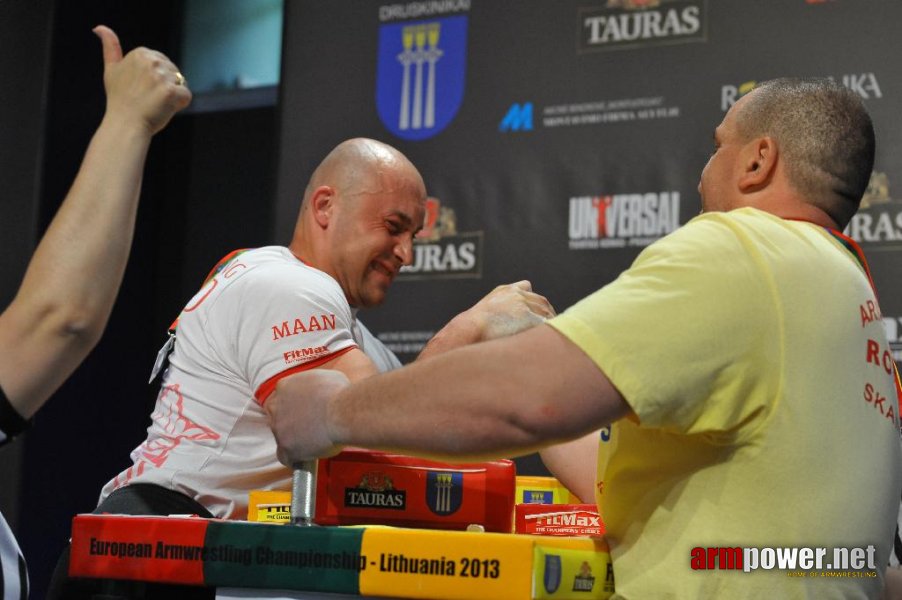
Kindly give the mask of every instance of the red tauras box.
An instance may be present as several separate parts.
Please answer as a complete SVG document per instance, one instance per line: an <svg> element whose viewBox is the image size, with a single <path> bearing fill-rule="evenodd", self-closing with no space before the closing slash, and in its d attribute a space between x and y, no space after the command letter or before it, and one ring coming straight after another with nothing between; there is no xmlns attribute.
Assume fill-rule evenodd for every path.
<svg viewBox="0 0 902 600"><path fill-rule="evenodd" d="M516 504L516 534L527 534L563 536L598 536L604 534L605 528L596 505L592 504Z"/></svg>
<svg viewBox="0 0 902 600"><path fill-rule="evenodd" d="M506 459L481 463L451 464L394 454L352 449L329 459L320 459L317 474L315 522L322 525L386 524L395 526L461 530L474 523L492 532L511 532L516 474L514 464Z"/></svg>

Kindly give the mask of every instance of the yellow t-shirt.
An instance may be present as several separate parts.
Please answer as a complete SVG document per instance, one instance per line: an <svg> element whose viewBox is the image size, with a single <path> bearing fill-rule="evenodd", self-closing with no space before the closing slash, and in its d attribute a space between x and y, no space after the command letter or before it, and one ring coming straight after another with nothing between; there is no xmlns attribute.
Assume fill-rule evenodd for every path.
<svg viewBox="0 0 902 600"><path fill-rule="evenodd" d="M584 350L622 393L638 420L623 419L601 434L599 458L599 502L611 545L618 598L864 598L878 593L889 553L902 484L898 412L891 356L874 294L864 271L849 251L822 228L809 223L784 220L751 208L703 215L643 251L629 270L549 323ZM762 568L752 571L692 568L693 552L735 548L826 548L821 570ZM858 577L826 570L836 548L865 548L870 545L875 568ZM758 552L759 562L769 564L772 550Z"/></svg>

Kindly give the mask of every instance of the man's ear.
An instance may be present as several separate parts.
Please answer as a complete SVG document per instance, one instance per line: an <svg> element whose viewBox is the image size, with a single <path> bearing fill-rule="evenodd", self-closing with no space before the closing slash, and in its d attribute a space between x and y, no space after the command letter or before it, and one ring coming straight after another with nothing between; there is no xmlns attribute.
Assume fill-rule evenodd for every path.
<svg viewBox="0 0 902 600"><path fill-rule="evenodd" d="M741 162L742 171L740 175L738 183L741 192L751 192L765 187L771 180L775 172L779 154L778 148L774 139L768 136L753 139L743 148Z"/></svg>
<svg viewBox="0 0 902 600"><path fill-rule="evenodd" d="M310 199L310 203L313 219L323 229L327 228L332 217L335 199L335 190L330 186L323 185L315 189Z"/></svg>

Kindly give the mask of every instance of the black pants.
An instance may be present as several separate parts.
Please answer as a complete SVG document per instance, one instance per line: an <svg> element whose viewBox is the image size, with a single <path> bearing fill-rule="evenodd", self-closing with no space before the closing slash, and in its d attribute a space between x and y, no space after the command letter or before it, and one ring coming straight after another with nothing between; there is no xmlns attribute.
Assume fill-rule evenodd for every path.
<svg viewBox="0 0 902 600"><path fill-rule="evenodd" d="M68 572L70 548L66 547L57 564L51 580L48 592L48 600L193 600L197 599L210 600L215 598L215 589L192 586L123 581L70 578ZM196 514L202 517L212 518L212 514L194 500L180 493L152 484L133 484L114 491L94 510L94 514L155 515L184 514Z"/></svg>

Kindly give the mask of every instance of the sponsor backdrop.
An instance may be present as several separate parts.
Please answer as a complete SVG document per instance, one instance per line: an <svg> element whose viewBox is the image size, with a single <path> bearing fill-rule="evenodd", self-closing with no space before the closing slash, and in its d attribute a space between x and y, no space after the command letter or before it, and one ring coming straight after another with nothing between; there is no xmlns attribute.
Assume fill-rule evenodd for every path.
<svg viewBox="0 0 902 600"><path fill-rule="evenodd" d="M902 4L893 0L778 0L751 5L745 0L438 0L392 3L366 0L294 1L286 3L285 55L283 59L277 239L288 241L306 179L319 160L339 141L356 136L376 137L401 149L422 170L430 196L426 227L416 246L415 261L395 285L385 306L362 314L367 325L405 361L413 359L426 340L451 317L498 284L527 278L561 310L613 279L631 263L643 247L680 226L699 212L698 177L712 147L712 131L732 104L759 81L780 76L830 76L860 94L872 114L878 135L878 154L871 188L848 233L862 244L871 262L896 360L902 359L902 299L899 274L902 249L902 79L894 57L902 55Z"/></svg>

